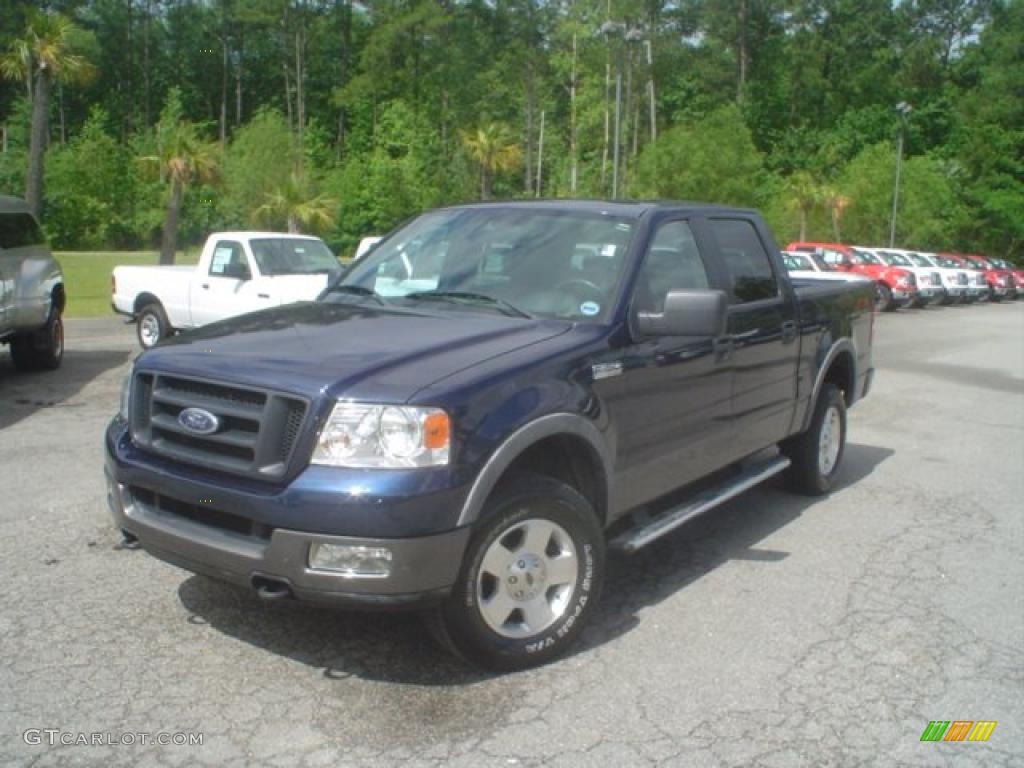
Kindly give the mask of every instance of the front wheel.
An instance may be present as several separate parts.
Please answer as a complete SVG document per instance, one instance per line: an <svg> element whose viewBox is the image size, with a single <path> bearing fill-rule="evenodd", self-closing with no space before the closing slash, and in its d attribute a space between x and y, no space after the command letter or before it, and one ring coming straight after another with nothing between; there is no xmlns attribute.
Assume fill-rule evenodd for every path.
<svg viewBox="0 0 1024 768"><path fill-rule="evenodd" d="M170 325L165 312L159 303L154 302L145 305L139 312L137 316L137 338L143 349L148 349L154 346L170 334Z"/></svg>
<svg viewBox="0 0 1024 768"><path fill-rule="evenodd" d="M818 397L810 426L807 431L787 440L782 446L782 451L792 460L785 479L792 490L814 496L826 494L833 488L844 451L846 436L846 408L842 392L834 384L826 383Z"/></svg>
<svg viewBox="0 0 1024 768"><path fill-rule="evenodd" d="M876 283L875 307L877 311L891 311L896 308L891 289L883 283Z"/></svg>
<svg viewBox="0 0 1024 768"><path fill-rule="evenodd" d="M559 656L574 643L597 603L605 568L605 549L603 533L591 504L570 486L543 475L520 475L503 485L488 502L468 547L458 581L447 601L425 618L428 628L445 647L476 666L497 671L511 671L539 665Z"/></svg>

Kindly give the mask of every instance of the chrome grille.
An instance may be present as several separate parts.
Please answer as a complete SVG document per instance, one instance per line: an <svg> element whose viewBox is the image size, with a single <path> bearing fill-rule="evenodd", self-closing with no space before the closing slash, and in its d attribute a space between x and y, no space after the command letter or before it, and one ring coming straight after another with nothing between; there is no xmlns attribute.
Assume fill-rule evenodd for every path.
<svg viewBox="0 0 1024 768"><path fill-rule="evenodd" d="M930 276L930 282L932 286L941 286L941 275L937 272L933 272Z"/></svg>
<svg viewBox="0 0 1024 768"><path fill-rule="evenodd" d="M957 280L959 285L968 285L968 275L960 271L957 275Z"/></svg>
<svg viewBox="0 0 1024 768"><path fill-rule="evenodd" d="M171 375L139 373L134 382L130 422L132 438L140 448L182 462L264 479L276 479L285 474L307 411L307 402L296 396ZM180 413L187 408L199 408L216 417L218 424L211 434L200 434L183 426L179 420Z"/></svg>

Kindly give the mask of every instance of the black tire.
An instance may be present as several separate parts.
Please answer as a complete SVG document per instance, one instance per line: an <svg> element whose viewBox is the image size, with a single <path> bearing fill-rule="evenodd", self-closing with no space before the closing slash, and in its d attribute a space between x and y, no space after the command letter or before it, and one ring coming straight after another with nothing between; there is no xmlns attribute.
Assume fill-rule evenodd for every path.
<svg viewBox="0 0 1024 768"><path fill-rule="evenodd" d="M826 383L819 394L809 428L804 432L784 442L782 446L783 453L789 457L792 463L786 472L785 478L791 490L807 495L820 496L832 490L840 467L845 449L847 423L845 402L841 392L834 384ZM826 423L826 417L834 410L838 417L839 433L838 453L830 466L823 470L821 453L822 433Z"/></svg>
<svg viewBox="0 0 1024 768"><path fill-rule="evenodd" d="M893 298L891 289L883 283L879 282L876 286L875 308L879 311L893 311L895 308L895 303Z"/></svg>
<svg viewBox="0 0 1024 768"><path fill-rule="evenodd" d="M171 329L167 316L162 306L156 302L145 304L137 314L136 319L137 338L142 349L149 349L170 335Z"/></svg>
<svg viewBox="0 0 1024 768"><path fill-rule="evenodd" d="M46 325L37 331L18 335L11 340L10 349L14 365L19 371L50 370L58 368L62 361L64 346L64 329L61 313L55 308L51 313Z"/></svg>
<svg viewBox="0 0 1024 768"><path fill-rule="evenodd" d="M566 484L542 475L520 474L501 485L487 503L466 550L459 577L449 598L437 608L423 617L427 627L442 646L475 666L494 671L513 671L543 664L564 653L575 641L590 617L598 600L605 572L605 544L603 532L593 508L583 496ZM493 585L493 593L513 590L514 573L501 582L480 571L484 556L502 543L511 541L512 560L523 566L514 539L532 523L546 525L545 521L554 522L571 540L577 563L575 582L563 610L552 623L536 633L518 637L503 635L489 625L480 606L480 592L488 579ZM547 594L555 588L541 581L541 588ZM514 598L508 596L514 602L511 616L517 616Z"/></svg>

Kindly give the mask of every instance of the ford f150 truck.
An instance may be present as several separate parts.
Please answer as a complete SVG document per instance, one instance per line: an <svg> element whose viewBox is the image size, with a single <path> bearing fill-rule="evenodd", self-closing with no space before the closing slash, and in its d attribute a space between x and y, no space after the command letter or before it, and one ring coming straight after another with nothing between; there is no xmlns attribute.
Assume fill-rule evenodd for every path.
<svg viewBox="0 0 1024 768"><path fill-rule="evenodd" d="M19 370L55 369L61 364L64 348L64 331L62 317L65 305L65 290L61 268L52 255L40 228L25 202L16 198L0 196L0 344L9 344L13 364Z"/></svg>
<svg viewBox="0 0 1024 768"><path fill-rule="evenodd" d="M318 300L245 315L183 334L141 354L125 379L121 407L104 436L109 508L127 540L174 564L251 588L264 599L301 599L353 606L418 608L441 643L471 662L494 669L517 669L549 660L569 647L593 613L604 579L608 546L630 553L773 475L784 473L794 490L822 495L836 484L847 435L846 409L867 393L872 377L873 289L870 282L791 281L768 230L754 211L690 204L552 201L471 205L427 212L397 230L331 284Z"/></svg>
<svg viewBox="0 0 1024 768"><path fill-rule="evenodd" d="M264 308L315 298L331 278L341 272L341 267L336 257L320 239L311 236L258 232L220 232L208 237L197 266L118 266L112 271L112 309L136 322L138 339L142 348L149 348L175 332Z"/></svg>

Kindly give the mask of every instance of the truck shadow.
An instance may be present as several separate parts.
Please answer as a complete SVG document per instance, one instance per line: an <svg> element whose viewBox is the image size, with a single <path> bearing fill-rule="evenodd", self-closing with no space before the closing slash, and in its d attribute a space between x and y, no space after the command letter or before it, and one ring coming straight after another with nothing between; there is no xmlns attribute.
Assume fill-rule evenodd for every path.
<svg viewBox="0 0 1024 768"><path fill-rule="evenodd" d="M434 643L416 616L398 613L367 613L336 611L294 602L265 604L246 590L200 576L191 576L180 585L178 595L191 623L205 625L235 639L319 669L328 680L356 679L424 686L465 686L494 677L472 669L451 657ZM724 563L733 560L755 560L769 565L787 558L787 552L758 548L756 544L810 510L820 500L788 494L775 482L749 492L655 542L636 555L610 554L603 597L591 622L571 655L583 653L624 635L641 622L641 611L664 600ZM858 444L847 444L839 489L861 481L895 452L887 448Z"/></svg>
<svg viewBox="0 0 1024 768"><path fill-rule="evenodd" d="M5 349L0 349L0 431L32 415L41 409L57 407L71 407L69 402L88 384L109 370L123 365L131 359L134 353L128 350L67 350L60 368L53 371L24 373L16 371Z"/></svg>

